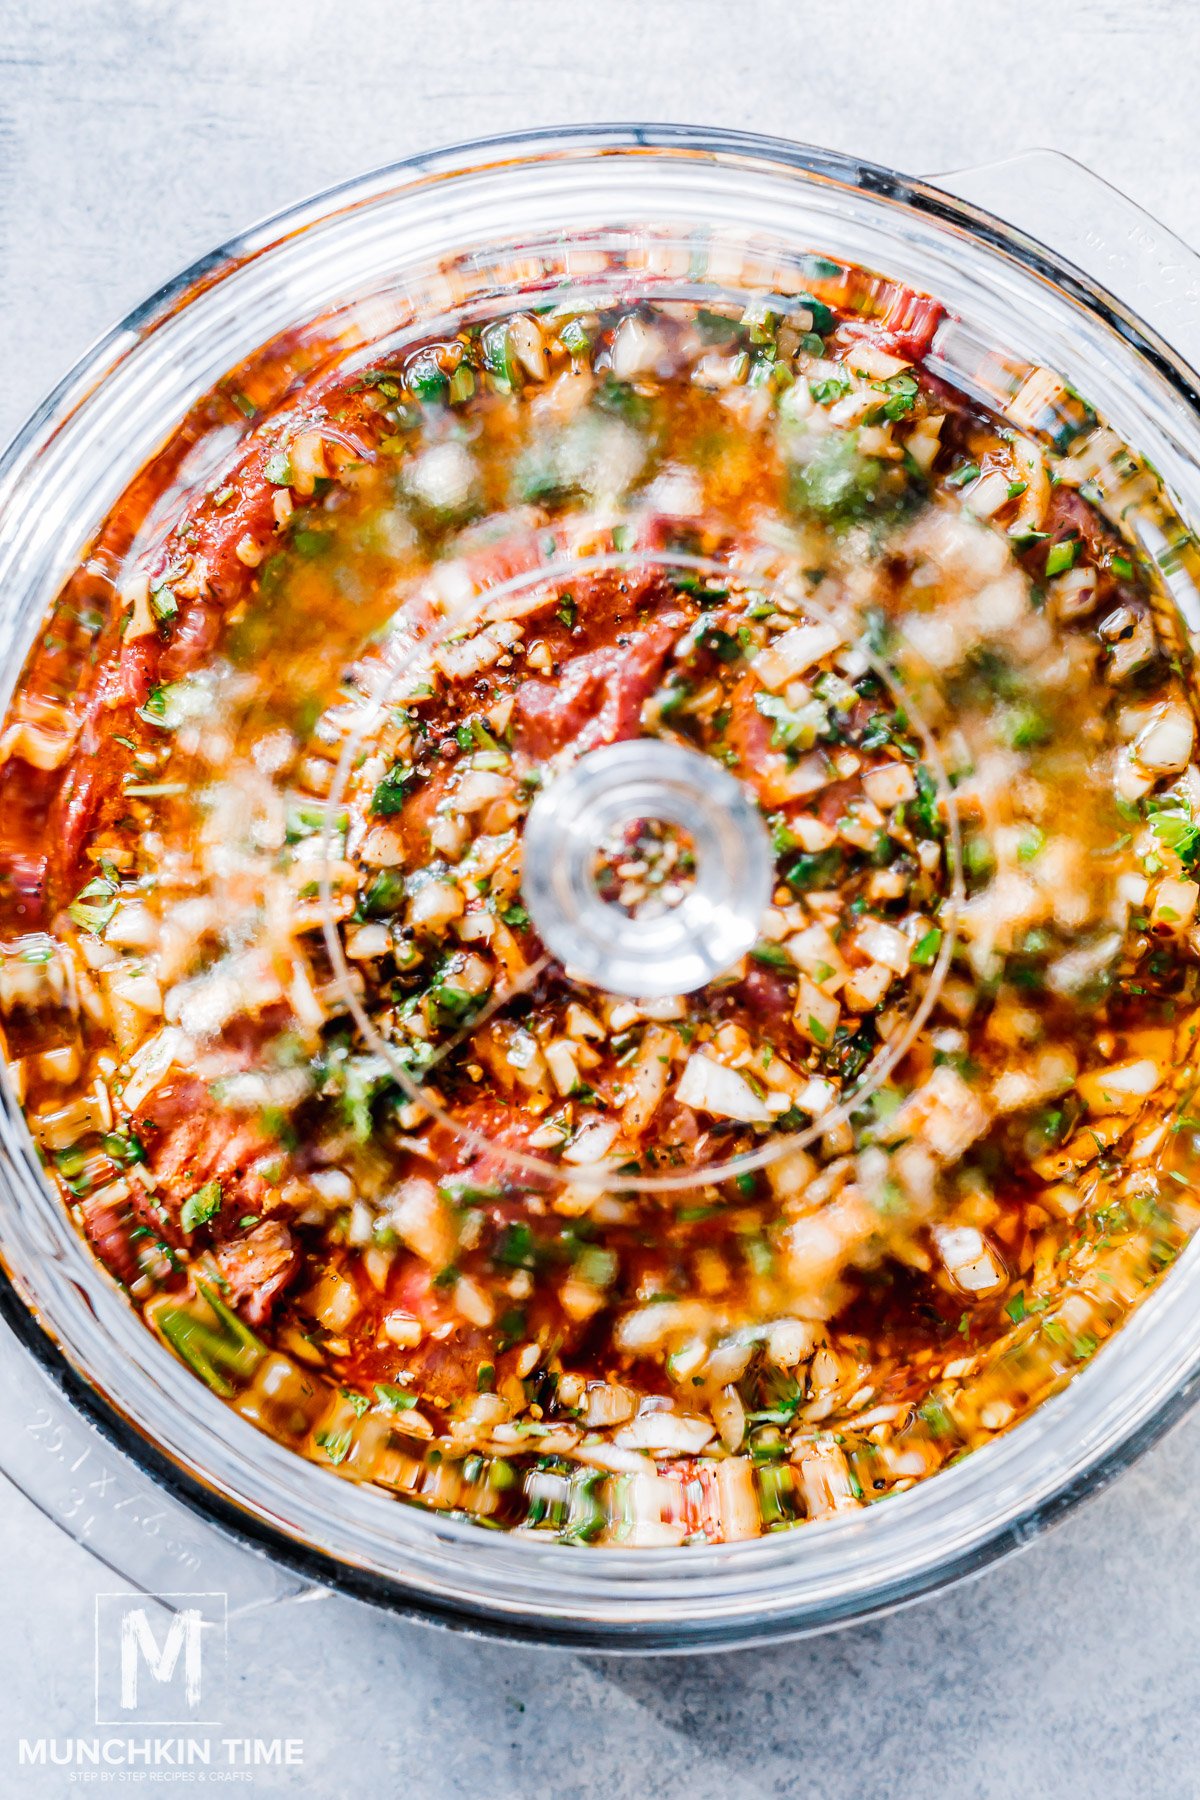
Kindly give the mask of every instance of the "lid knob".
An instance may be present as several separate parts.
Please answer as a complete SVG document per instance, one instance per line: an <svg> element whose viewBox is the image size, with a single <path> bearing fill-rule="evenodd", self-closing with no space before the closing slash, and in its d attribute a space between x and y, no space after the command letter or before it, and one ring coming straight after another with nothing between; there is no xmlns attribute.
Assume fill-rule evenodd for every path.
<svg viewBox="0 0 1200 1800"><path fill-rule="evenodd" d="M539 794L528 815L524 851L523 899L543 943L574 977L611 992L648 999L695 991L728 970L755 945L772 891L773 857L759 809L741 782L710 758L683 746L643 737L598 748L583 755ZM597 861L617 831L637 821L653 821L687 834L694 847L695 875L674 906L638 914L603 896L597 882Z"/></svg>

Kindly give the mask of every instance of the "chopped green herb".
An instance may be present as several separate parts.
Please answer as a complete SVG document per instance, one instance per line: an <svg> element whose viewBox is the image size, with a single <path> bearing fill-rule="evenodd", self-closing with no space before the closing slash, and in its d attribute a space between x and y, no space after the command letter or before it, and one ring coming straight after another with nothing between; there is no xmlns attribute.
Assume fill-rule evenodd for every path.
<svg viewBox="0 0 1200 1800"><path fill-rule="evenodd" d="M462 404L474 395L476 386L474 372L468 364L462 363L450 379L447 398L452 405Z"/></svg>
<svg viewBox="0 0 1200 1800"><path fill-rule="evenodd" d="M772 722L771 747L777 749L809 749L827 724L827 714L822 703L815 699L794 710L779 696L760 692L754 697L757 710Z"/></svg>
<svg viewBox="0 0 1200 1800"><path fill-rule="evenodd" d="M400 763L395 763L375 788L370 805L370 812L377 816L392 816L402 810L413 775L412 768Z"/></svg>
<svg viewBox="0 0 1200 1800"><path fill-rule="evenodd" d="M799 304L807 309L811 317L811 331L822 339L832 331L835 323L835 315L830 307L807 292L802 292L797 297ZM825 265L835 277L842 274L841 270L835 265Z"/></svg>
<svg viewBox="0 0 1200 1800"><path fill-rule="evenodd" d="M353 1439L349 1428L336 1432L323 1427L315 1432L315 1441L318 1446L324 1449L330 1461L335 1465L340 1465L347 1457L352 1447Z"/></svg>
<svg viewBox="0 0 1200 1800"><path fill-rule="evenodd" d="M814 401L820 406L830 406L850 392L852 383L846 376L828 376L809 383L809 390Z"/></svg>
<svg viewBox="0 0 1200 1800"><path fill-rule="evenodd" d="M559 340L563 347L575 358L586 356L591 348L591 337L586 327L580 319L574 319L566 321L559 334Z"/></svg>
<svg viewBox="0 0 1200 1800"><path fill-rule="evenodd" d="M416 1404L416 1396L405 1389L390 1383L377 1383L374 1387L374 1393L378 1404L388 1411L402 1413L413 1409Z"/></svg>
<svg viewBox="0 0 1200 1800"><path fill-rule="evenodd" d="M1178 857L1186 872L1193 873L1200 864L1200 824L1193 822L1184 799L1173 797L1169 802L1157 802L1151 799L1146 802L1150 828L1154 836Z"/></svg>
<svg viewBox="0 0 1200 1800"><path fill-rule="evenodd" d="M1050 719L1031 702L1008 708L1002 718L1003 734L1010 747L1016 750L1024 750L1040 747L1049 742L1053 735L1053 726Z"/></svg>
<svg viewBox="0 0 1200 1800"><path fill-rule="evenodd" d="M210 1181L200 1188L185 1201L181 1209L180 1220L183 1229L189 1233L210 1222L219 1212L223 1197L221 1184L217 1181Z"/></svg>
<svg viewBox="0 0 1200 1800"><path fill-rule="evenodd" d="M803 854L794 861L784 873L784 881L797 892L833 887L840 877L843 869L843 854L836 846L820 852Z"/></svg>
<svg viewBox="0 0 1200 1800"><path fill-rule="evenodd" d="M124 1166L145 1162L146 1154L144 1146L134 1133L111 1132L104 1135L102 1141L105 1152L114 1161Z"/></svg>
<svg viewBox="0 0 1200 1800"><path fill-rule="evenodd" d="M1046 570L1047 577L1052 577L1070 570L1074 565L1079 545L1078 539L1068 538L1051 545L1047 555Z"/></svg>
<svg viewBox="0 0 1200 1800"><path fill-rule="evenodd" d="M575 1263L574 1272L579 1280L594 1289L605 1289L615 1280L618 1270L618 1259L615 1252L596 1246L588 1246L580 1254Z"/></svg>
<svg viewBox="0 0 1200 1800"><path fill-rule="evenodd" d="M178 602L172 589L164 580L150 583L149 594L149 603L152 612L160 624L166 624L175 618L178 612Z"/></svg>
<svg viewBox="0 0 1200 1800"><path fill-rule="evenodd" d="M531 1227L521 1221L506 1227L493 1253L494 1261L505 1266L517 1268L533 1268L537 1263L537 1247Z"/></svg>
<svg viewBox="0 0 1200 1800"><path fill-rule="evenodd" d="M941 930L935 927L924 933L916 942L911 953L911 960L914 965L926 966L932 963L936 957L942 942L943 934Z"/></svg>
<svg viewBox="0 0 1200 1800"><path fill-rule="evenodd" d="M887 397L871 416L878 415L889 421L894 422L901 420L914 410L919 392L919 385L915 376L908 372L902 372L885 380L871 383L875 389L884 393Z"/></svg>
<svg viewBox="0 0 1200 1800"><path fill-rule="evenodd" d="M699 647L715 655L722 663L731 664L739 660L743 653L744 647L738 637L708 623L697 636L697 643Z"/></svg>
<svg viewBox="0 0 1200 1800"><path fill-rule="evenodd" d="M751 955L757 962L773 967L790 970L795 969L792 959L782 945L773 943L761 942L752 948Z"/></svg>
<svg viewBox="0 0 1200 1800"><path fill-rule="evenodd" d="M914 772L917 790L916 798L912 803L916 818L926 838L936 838L942 835L943 828L939 807L939 801L936 782L930 770L922 763L917 765Z"/></svg>
<svg viewBox="0 0 1200 1800"><path fill-rule="evenodd" d="M80 930L96 935L102 933L112 919L117 909L118 884L102 876L98 876L87 883L67 909L68 915Z"/></svg>

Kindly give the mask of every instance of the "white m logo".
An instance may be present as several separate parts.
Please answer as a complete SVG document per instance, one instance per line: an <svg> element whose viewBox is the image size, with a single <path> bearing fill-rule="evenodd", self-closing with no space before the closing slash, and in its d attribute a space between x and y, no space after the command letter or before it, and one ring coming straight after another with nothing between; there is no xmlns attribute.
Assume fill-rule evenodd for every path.
<svg viewBox="0 0 1200 1800"><path fill-rule="evenodd" d="M188 1608L173 1615L162 1647L158 1644L144 1607L126 1610L121 1625L120 1648L120 1705L130 1712L138 1707L139 1665L144 1660L155 1682L163 1686L173 1679L182 1649L184 1662L184 1689L188 1707L198 1707L201 1696L202 1640L203 1616L197 1608Z"/></svg>
<svg viewBox="0 0 1200 1800"><path fill-rule="evenodd" d="M170 1723L191 1725L219 1723L225 1699L227 1596L220 1592L174 1592L156 1596L128 1591L96 1595L96 1723L117 1725Z"/></svg>

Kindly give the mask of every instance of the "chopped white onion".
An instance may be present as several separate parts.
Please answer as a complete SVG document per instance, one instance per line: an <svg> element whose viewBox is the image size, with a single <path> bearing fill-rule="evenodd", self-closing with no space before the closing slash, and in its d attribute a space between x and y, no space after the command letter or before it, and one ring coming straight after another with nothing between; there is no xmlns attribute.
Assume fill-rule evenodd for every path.
<svg viewBox="0 0 1200 1800"><path fill-rule="evenodd" d="M698 1454L714 1437L714 1423L694 1415L677 1414L663 1411L643 1412L616 1433L614 1441L621 1447L628 1449L640 1449L666 1453Z"/></svg>
<svg viewBox="0 0 1200 1800"><path fill-rule="evenodd" d="M595 1165L601 1162L611 1149L618 1135L620 1125L615 1121L595 1117L585 1120L563 1153L563 1160L577 1166Z"/></svg>
<svg viewBox="0 0 1200 1800"><path fill-rule="evenodd" d="M769 1123L772 1115L765 1103L742 1076L701 1052L690 1055L676 1090L676 1097L681 1103L714 1116L749 1123Z"/></svg>
<svg viewBox="0 0 1200 1800"><path fill-rule="evenodd" d="M933 1236L944 1265L954 1281L963 1291L973 1294L983 1294L999 1288L1006 1281L1006 1273L981 1233L973 1226L933 1226Z"/></svg>
<svg viewBox="0 0 1200 1800"><path fill-rule="evenodd" d="M1158 709L1156 715L1138 736L1133 746L1134 756L1143 769L1155 774L1178 773L1189 764L1195 740L1195 726L1191 710L1181 702L1171 702Z"/></svg>
<svg viewBox="0 0 1200 1800"><path fill-rule="evenodd" d="M777 691L835 650L843 641L843 634L833 625L822 622L793 627L777 638L753 659L754 671L764 686Z"/></svg>
<svg viewBox="0 0 1200 1800"><path fill-rule="evenodd" d="M1107 1068L1088 1072L1078 1081L1078 1093L1090 1111L1101 1113L1138 1110L1140 1101L1149 1096L1160 1085L1165 1073L1153 1059L1144 1058L1113 1065Z"/></svg>

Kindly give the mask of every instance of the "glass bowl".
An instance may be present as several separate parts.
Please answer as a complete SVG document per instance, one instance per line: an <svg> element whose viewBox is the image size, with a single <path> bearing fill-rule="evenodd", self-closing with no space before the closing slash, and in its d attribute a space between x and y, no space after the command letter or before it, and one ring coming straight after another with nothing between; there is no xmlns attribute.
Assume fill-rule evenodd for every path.
<svg viewBox="0 0 1200 1800"><path fill-rule="evenodd" d="M1054 370L1161 476L1166 499L1126 520L1161 564L1189 632L1200 625L1189 520L1200 519L1200 397L1187 356L1200 342L1200 269L1188 251L1074 165L1046 156L957 179L964 191L1018 213L1134 294L1161 332L1044 244L936 187L831 153L745 135L666 126L572 130L479 143L386 168L297 206L184 272L98 344L33 415L0 462L0 659L10 690L48 603L129 480L154 457L170 457L179 488L199 480L230 447L229 431L196 430L196 403L242 364L284 344L316 366L353 360L436 328L444 317L509 309L515 294L570 285L594 295L731 298L768 288L824 253L937 296L949 310L934 347L945 373L1002 412L1017 406L1031 369ZM677 1650L746 1643L827 1628L913 1600L1013 1549L1126 1465L1188 1405L1200 1368L1200 1245L1193 1244L1142 1307L1079 1375L1011 1432L885 1505L733 1544L666 1549L571 1546L531 1533L504 1534L396 1500L309 1464L258 1432L200 1385L150 1333L91 1255L44 1177L7 1079L0 1119L0 1305L8 1331L0 1363L1 1461L25 1490L107 1558L162 1591L234 1582L266 1599L297 1591L288 1569L413 1615L530 1640L606 1650ZM256 1563L239 1562L229 1539L262 1553ZM1021 425L1054 436L1051 415Z"/></svg>

